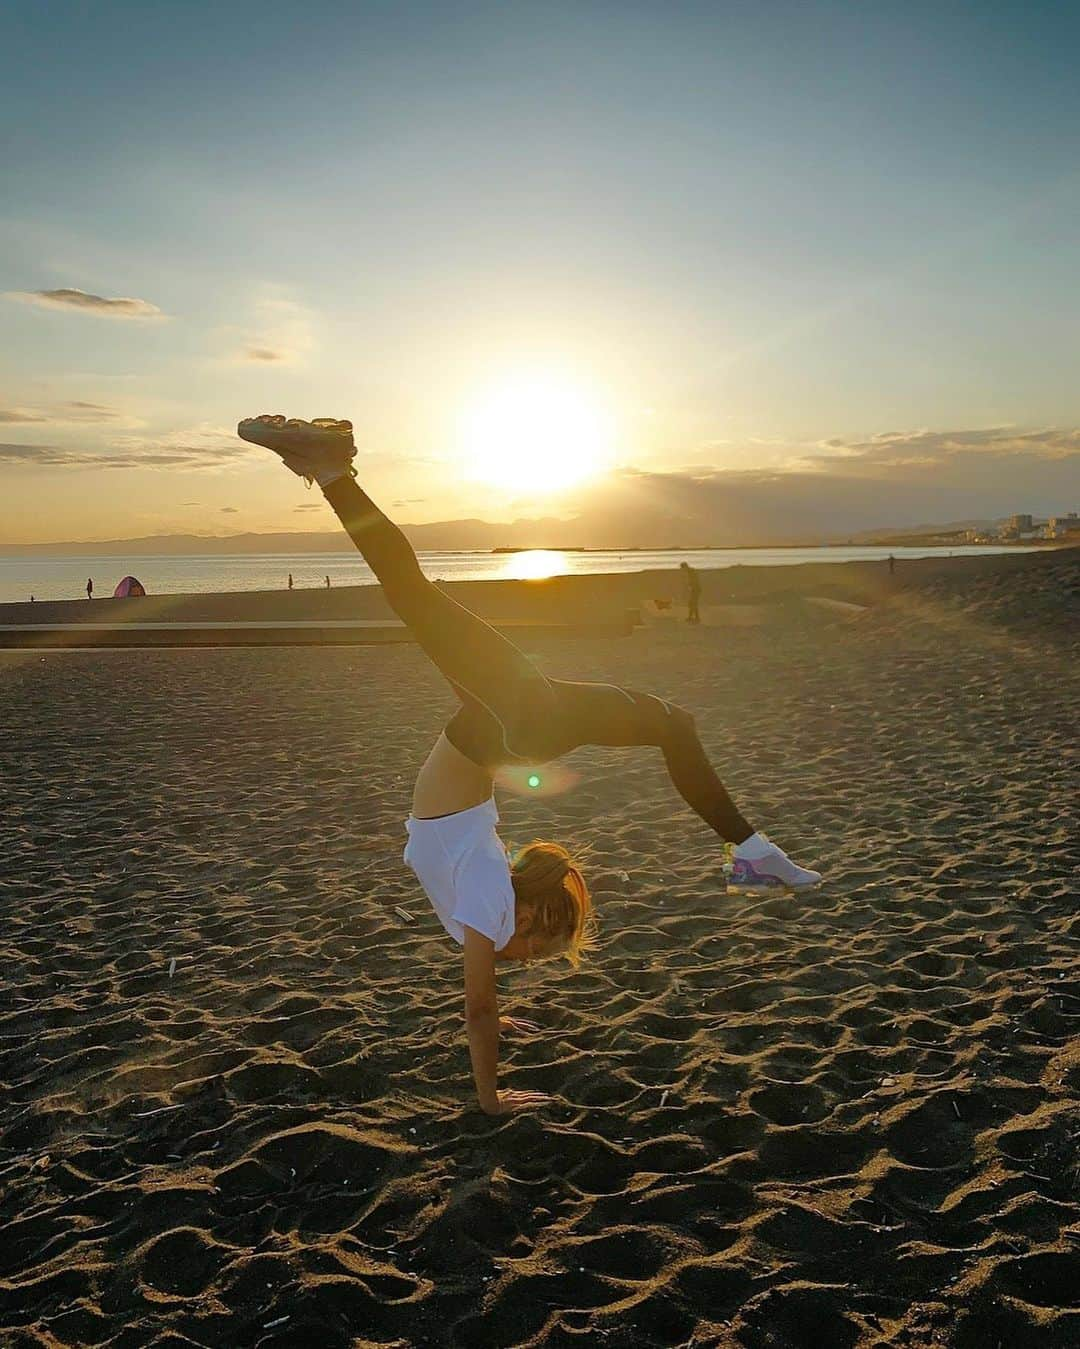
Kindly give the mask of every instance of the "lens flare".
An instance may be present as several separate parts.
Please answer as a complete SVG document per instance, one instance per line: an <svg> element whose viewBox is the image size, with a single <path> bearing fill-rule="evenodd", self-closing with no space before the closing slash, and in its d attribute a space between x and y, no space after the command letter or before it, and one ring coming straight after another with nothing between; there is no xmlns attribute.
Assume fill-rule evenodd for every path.
<svg viewBox="0 0 1080 1349"><path fill-rule="evenodd" d="M573 789L579 781L579 775L562 764L555 763L545 765L542 773L534 769L512 765L504 765L497 770L496 781L500 788L517 794L538 797L551 797L563 794Z"/></svg>

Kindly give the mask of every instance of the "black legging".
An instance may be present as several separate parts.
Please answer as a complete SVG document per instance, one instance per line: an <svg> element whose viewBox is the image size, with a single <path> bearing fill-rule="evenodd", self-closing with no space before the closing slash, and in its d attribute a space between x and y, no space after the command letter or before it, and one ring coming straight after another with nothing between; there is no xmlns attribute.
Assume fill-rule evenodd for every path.
<svg viewBox="0 0 1080 1349"><path fill-rule="evenodd" d="M490 770L504 763L546 763L580 746L656 746L662 750L673 784L689 806L725 840L741 843L754 832L735 806L707 758L689 713L654 696L608 684L550 680L508 639L426 579L408 540L351 478L341 478L326 487L325 496L380 583L388 602L455 690L463 705L444 729L449 741L472 761Z"/></svg>

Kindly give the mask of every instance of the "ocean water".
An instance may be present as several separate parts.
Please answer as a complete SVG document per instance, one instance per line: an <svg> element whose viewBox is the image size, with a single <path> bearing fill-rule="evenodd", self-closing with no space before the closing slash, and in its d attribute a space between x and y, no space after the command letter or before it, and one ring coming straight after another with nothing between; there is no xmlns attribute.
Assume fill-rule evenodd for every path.
<svg viewBox="0 0 1080 1349"><path fill-rule="evenodd" d="M322 587L328 574L332 586L375 584L375 578L358 554L340 553L159 556L0 556L0 602L84 598L87 578L93 577L95 597L108 597L123 576L134 574L151 594L273 590L284 589L291 572L296 588ZM510 554L483 552L422 552L419 556L425 573L433 579L452 580L531 578L562 574L594 574L677 567L683 560L702 570L739 565L778 566L809 562L833 562L897 559L950 555L971 556L1019 550L980 544L953 548L846 546L831 547L630 551L602 550L585 552L541 550Z"/></svg>

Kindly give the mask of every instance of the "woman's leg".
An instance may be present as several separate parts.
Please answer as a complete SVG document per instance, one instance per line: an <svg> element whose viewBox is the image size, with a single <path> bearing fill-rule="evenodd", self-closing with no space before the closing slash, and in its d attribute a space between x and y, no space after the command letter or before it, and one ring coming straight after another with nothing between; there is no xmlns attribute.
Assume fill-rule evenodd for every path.
<svg viewBox="0 0 1080 1349"><path fill-rule="evenodd" d="M672 707L668 714L661 747L673 785L682 797L722 839L739 845L756 832L741 814L711 764L697 734L693 716L682 708Z"/></svg>
<svg viewBox="0 0 1080 1349"><path fill-rule="evenodd" d="M554 701L550 681L513 643L465 607L457 603L425 577L407 537L378 508L350 476L331 481L324 489L326 498L379 581L392 608L413 633L421 647L466 703L475 702L499 723L504 749L511 758L531 759L530 746L550 719Z"/></svg>
<svg viewBox="0 0 1080 1349"><path fill-rule="evenodd" d="M779 889L797 890L818 884L822 874L797 865L779 847L754 830L737 809L708 760L690 714L651 695L610 685L578 684L555 680L553 684L561 711L555 723L577 743L617 746L656 745L662 749L672 782L687 804L724 840L735 845L727 890L737 892L767 892Z"/></svg>
<svg viewBox="0 0 1080 1349"><path fill-rule="evenodd" d="M709 761L698 736L693 717L683 709L672 705L655 696L611 685L553 680L559 712L557 723L564 727L575 745L629 746L650 745L661 748L673 784L683 799L723 840L739 845L756 832L739 811Z"/></svg>

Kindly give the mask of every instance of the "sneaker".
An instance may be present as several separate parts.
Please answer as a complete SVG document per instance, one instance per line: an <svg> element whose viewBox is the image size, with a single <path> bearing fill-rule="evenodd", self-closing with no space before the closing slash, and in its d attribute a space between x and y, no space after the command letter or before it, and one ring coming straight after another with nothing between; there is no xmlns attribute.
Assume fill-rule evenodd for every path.
<svg viewBox="0 0 1080 1349"><path fill-rule="evenodd" d="M237 434L244 440L271 450L279 456L290 470L309 481L318 481L322 487L339 477L354 476L352 461L356 453L351 422L322 417L311 422L265 414L258 417L246 419L238 423Z"/></svg>
<svg viewBox="0 0 1080 1349"><path fill-rule="evenodd" d="M734 848L727 883L728 893L749 893L805 889L818 885L822 879L821 873L799 866L791 861L783 851L761 834L756 834Z"/></svg>

